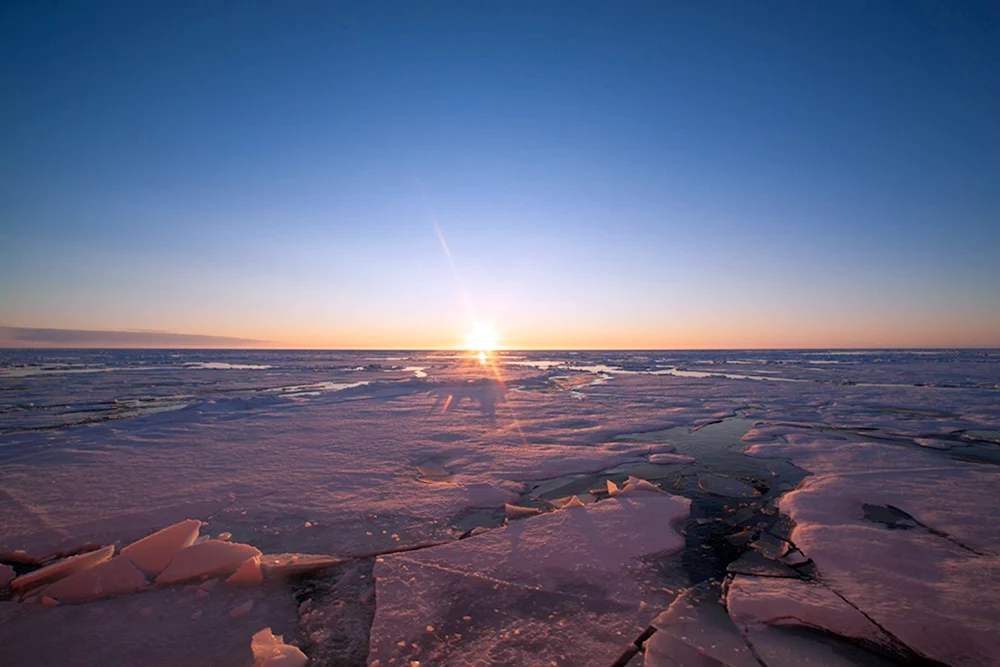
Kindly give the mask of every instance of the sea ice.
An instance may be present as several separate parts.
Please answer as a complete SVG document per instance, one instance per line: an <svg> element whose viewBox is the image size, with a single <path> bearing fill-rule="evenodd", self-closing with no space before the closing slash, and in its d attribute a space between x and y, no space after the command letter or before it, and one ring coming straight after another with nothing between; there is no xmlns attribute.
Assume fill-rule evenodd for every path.
<svg viewBox="0 0 1000 667"><path fill-rule="evenodd" d="M4 564L0 564L0 588L8 585L15 577L15 571L11 566Z"/></svg>
<svg viewBox="0 0 1000 667"><path fill-rule="evenodd" d="M207 541L186 547L177 552L169 564L156 579L157 584L173 584L204 576L227 576L236 571L243 562L250 558L262 555L259 550L249 545L211 539Z"/></svg>
<svg viewBox="0 0 1000 667"><path fill-rule="evenodd" d="M191 545L198 538L201 522L194 519L188 519L163 529L130 544L121 550L120 554L128 558L143 572L150 577L155 578L164 570L176 554L182 549Z"/></svg>
<svg viewBox="0 0 1000 667"><path fill-rule="evenodd" d="M1000 533L1000 508L995 501L995 491L1000 485L1000 470L995 466L947 459L934 452L883 444L789 436L788 444L755 445L747 450L751 455L788 457L798 466L815 473L779 500L780 510L795 522L790 540L815 564L824 582L918 654L947 664L977 667L993 666L1000 649L996 628L1000 626L1000 599L994 594L1000 579ZM900 524L908 516L919 520Z"/></svg>

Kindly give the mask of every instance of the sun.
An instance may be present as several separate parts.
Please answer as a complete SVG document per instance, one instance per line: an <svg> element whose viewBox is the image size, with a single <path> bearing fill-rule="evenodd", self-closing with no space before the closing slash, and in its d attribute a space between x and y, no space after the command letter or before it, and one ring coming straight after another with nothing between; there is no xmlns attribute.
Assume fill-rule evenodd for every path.
<svg viewBox="0 0 1000 667"><path fill-rule="evenodd" d="M497 349L498 345L498 337L491 324L477 322L471 332L466 336L465 345L465 349L470 351L487 352L491 352Z"/></svg>

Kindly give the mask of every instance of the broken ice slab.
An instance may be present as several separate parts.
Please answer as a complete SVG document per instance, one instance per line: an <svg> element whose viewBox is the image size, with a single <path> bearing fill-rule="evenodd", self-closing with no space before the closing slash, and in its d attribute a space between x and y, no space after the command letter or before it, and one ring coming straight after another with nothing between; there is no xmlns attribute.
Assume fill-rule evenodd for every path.
<svg viewBox="0 0 1000 667"><path fill-rule="evenodd" d="M698 476L698 485L702 490L712 494L725 497L744 498L751 498L759 495L759 492L753 487L743 482L731 478L708 474Z"/></svg>
<svg viewBox="0 0 1000 667"><path fill-rule="evenodd" d="M271 580L281 580L312 573L327 569L345 562L345 559L334 556L318 554L288 553L281 554L268 554L260 557L261 568L265 578Z"/></svg>
<svg viewBox="0 0 1000 667"><path fill-rule="evenodd" d="M15 577L15 571L11 566L4 564L0 564L0 587L7 586Z"/></svg>
<svg viewBox="0 0 1000 667"><path fill-rule="evenodd" d="M247 559L261 555L259 550L249 545L211 539L204 542L194 544L178 551L170 563L155 580L159 584L173 584L204 576L229 576Z"/></svg>
<svg viewBox="0 0 1000 667"><path fill-rule="evenodd" d="M657 630L645 644L644 667L703 667L710 665L717 667L760 667L758 663L720 602L720 585L710 580L682 592L666 611L653 620L652 624Z"/></svg>
<svg viewBox="0 0 1000 667"><path fill-rule="evenodd" d="M252 636L251 643L251 649L254 659L252 667L304 667L308 661L307 656L296 647L284 643L282 636L273 634L270 627L266 627Z"/></svg>
<svg viewBox="0 0 1000 667"><path fill-rule="evenodd" d="M109 545L98 550L70 557L16 578L11 582L11 586L15 591L28 589L44 583L48 583L65 577L76 572L92 567L111 558L115 549L114 545Z"/></svg>
<svg viewBox="0 0 1000 667"><path fill-rule="evenodd" d="M189 519L175 524L134 542L121 550L121 555L130 559L136 567L150 577L155 578L166 568L173 558L180 550L193 544L197 537L202 524L199 520Z"/></svg>
<svg viewBox="0 0 1000 667"><path fill-rule="evenodd" d="M119 555L85 570L79 571L50 585L45 590L46 595L64 603L80 603L107 597L114 597L133 593L144 589L149 583L146 577L129 559Z"/></svg>

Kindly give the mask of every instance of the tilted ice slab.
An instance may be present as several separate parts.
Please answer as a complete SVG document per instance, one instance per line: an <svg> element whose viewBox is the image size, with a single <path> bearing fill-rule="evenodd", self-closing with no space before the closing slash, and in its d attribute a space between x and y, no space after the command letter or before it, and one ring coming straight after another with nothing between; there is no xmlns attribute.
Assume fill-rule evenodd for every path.
<svg viewBox="0 0 1000 667"><path fill-rule="evenodd" d="M447 545L380 558L375 567L377 608L370 639L370 665L407 664L413 659L425 664L516 664L525 666L559 664L607 666L616 658L672 596L656 588L654 570L642 558L680 549L684 540L668 527L689 513L688 499L648 492L519 520L501 529Z"/></svg>
<svg viewBox="0 0 1000 667"><path fill-rule="evenodd" d="M78 572L56 582L46 588L43 595L65 603L79 603L107 597L113 597L138 592L147 586L149 582L141 571L126 557L120 555L92 567Z"/></svg>
<svg viewBox="0 0 1000 667"><path fill-rule="evenodd" d="M709 664L718 667L760 667L720 600L721 592L718 582L704 582L680 594L667 610L653 620L652 625L657 630L645 644L644 667L704 667Z"/></svg>
<svg viewBox="0 0 1000 667"><path fill-rule="evenodd" d="M121 555L131 560L139 570L151 577L156 577L166 568L178 551L193 544L199 533L201 521L190 519L178 523L158 531L129 545L121 550Z"/></svg>
<svg viewBox="0 0 1000 667"><path fill-rule="evenodd" d="M63 559L47 566L16 578L10 584L15 591L29 589L45 583L56 581L72 574L90 568L111 558L115 548L112 544L100 549Z"/></svg>
<svg viewBox="0 0 1000 667"><path fill-rule="evenodd" d="M752 455L790 458L795 465L815 473L780 500L779 507L796 523L790 538L815 563L822 580L899 640L922 655L952 665L993 666L1000 651L1000 598L995 594L1000 586L1000 531L1000 506L995 501L996 488L1000 488L1000 469L990 465L954 461L929 452L879 444L825 439L805 434L789 434L787 443L753 445L746 452ZM894 529L865 518L864 505L897 507L923 525Z"/></svg>

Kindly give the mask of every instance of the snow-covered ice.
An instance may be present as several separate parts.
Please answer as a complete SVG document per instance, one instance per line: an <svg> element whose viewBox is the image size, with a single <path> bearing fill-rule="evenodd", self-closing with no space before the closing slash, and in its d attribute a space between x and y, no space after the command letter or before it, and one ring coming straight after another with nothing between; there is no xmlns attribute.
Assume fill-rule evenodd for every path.
<svg viewBox="0 0 1000 667"><path fill-rule="evenodd" d="M322 664L385 664L392 658L438 664L606 665L643 643L646 664L741 664L751 646L767 664L848 664L925 658L956 666L997 665L1000 574L996 494L1000 456L1000 357L994 352L655 352L505 353L484 366L462 353L0 351L0 640L10 665L117 664L124 650L137 665L252 665L251 637L267 627Z"/></svg>

